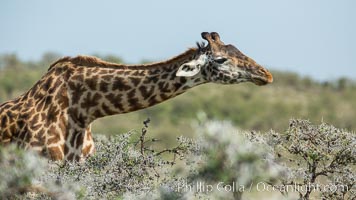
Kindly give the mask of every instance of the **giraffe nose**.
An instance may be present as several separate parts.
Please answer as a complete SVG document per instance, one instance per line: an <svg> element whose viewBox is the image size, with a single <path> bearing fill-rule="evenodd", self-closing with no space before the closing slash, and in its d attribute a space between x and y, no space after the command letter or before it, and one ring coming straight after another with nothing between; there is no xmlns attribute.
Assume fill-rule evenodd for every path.
<svg viewBox="0 0 356 200"><path fill-rule="evenodd" d="M272 83L273 81L273 77L271 73L267 70L265 70L265 72L267 83Z"/></svg>
<svg viewBox="0 0 356 200"><path fill-rule="evenodd" d="M259 69L257 74L252 74L252 82L253 82L257 85L262 86L260 85L265 85L273 82L273 77L271 73L269 71L262 67L259 68L261 69Z"/></svg>

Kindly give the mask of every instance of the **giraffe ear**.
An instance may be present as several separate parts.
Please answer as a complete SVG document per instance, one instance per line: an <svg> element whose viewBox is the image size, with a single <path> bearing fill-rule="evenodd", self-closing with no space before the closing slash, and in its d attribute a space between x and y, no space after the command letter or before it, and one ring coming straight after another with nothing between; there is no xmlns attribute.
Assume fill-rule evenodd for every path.
<svg viewBox="0 0 356 200"><path fill-rule="evenodd" d="M200 68L201 68L199 64L197 65L193 64L189 62L190 63L185 63L179 67L178 72L177 70L176 76L189 77L190 77L194 76L200 72Z"/></svg>
<svg viewBox="0 0 356 200"><path fill-rule="evenodd" d="M199 58L188 62L181 65L176 73L176 76L189 77L195 76L196 75L200 72L201 68L201 67L205 65L207 61L207 57L206 55L202 55L198 57Z"/></svg>

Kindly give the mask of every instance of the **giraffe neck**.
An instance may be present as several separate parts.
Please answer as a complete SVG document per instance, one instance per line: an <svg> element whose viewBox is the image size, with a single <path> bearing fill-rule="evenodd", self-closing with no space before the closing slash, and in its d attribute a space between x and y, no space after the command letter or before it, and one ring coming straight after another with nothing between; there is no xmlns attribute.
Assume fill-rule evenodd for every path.
<svg viewBox="0 0 356 200"><path fill-rule="evenodd" d="M82 67L78 62L75 67L75 71L68 83L69 91L70 112L77 120L81 120L84 126L86 126L96 119L106 116L129 112L149 107L157 104L183 93L190 88L206 82L200 75L193 77L177 77L176 73L180 65L193 59L197 56L197 49L191 49L181 55L167 61L148 65L126 66L122 65L112 66L102 66L104 61L93 61L89 66L89 61L85 62L90 58L81 58L80 62L87 65Z"/></svg>
<svg viewBox="0 0 356 200"><path fill-rule="evenodd" d="M38 151L54 160L80 160L94 153L94 143L91 136L90 123L96 119L105 116L129 112L149 107L181 94L190 88L206 82L199 74L193 78L176 77L176 73L180 65L193 59L197 56L198 50L191 49L186 52L168 61L147 65L127 66L104 62L92 57L85 57L81 56L73 58L66 57L51 65L48 72L27 92L15 99L0 105L0 144L15 142L20 146Z"/></svg>

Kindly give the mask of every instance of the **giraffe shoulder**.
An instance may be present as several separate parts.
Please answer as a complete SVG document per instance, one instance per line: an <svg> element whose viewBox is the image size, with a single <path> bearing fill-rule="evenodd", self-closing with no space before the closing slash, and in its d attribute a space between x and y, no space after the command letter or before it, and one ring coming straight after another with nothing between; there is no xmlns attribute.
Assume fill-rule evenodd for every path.
<svg viewBox="0 0 356 200"><path fill-rule="evenodd" d="M105 65L107 62L104 61L99 58L92 56L78 55L80 56L78 56L71 58L70 62L76 65L83 66L98 66Z"/></svg>
<svg viewBox="0 0 356 200"><path fill-rule="evenodd" d="M60 63L66 62L70 62L71 57L67 56L62 58L61 58L56 61L50 65L50 68L49 66L48 71L52 69L54 67Z"/></svg>

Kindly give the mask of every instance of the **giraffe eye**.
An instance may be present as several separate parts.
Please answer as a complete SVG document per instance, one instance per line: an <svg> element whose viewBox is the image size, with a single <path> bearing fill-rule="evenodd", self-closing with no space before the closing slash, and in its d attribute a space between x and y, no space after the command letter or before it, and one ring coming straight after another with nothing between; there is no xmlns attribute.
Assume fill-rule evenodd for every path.
<svg viewBox="0 0 356 200"><path fill-rule="evenodd" d="M227 58L219 57L213 60L215 61L215 62L219 64L222 64L227 61Z"/></svg>

